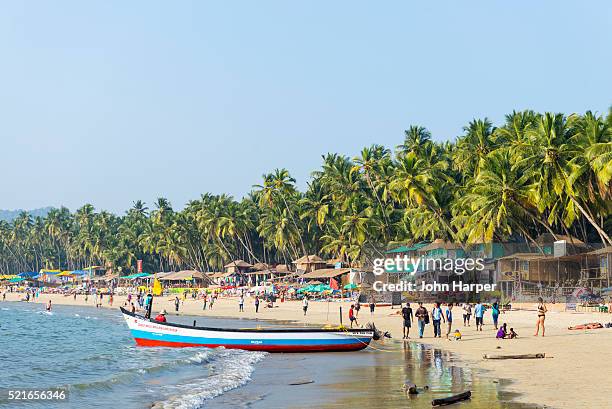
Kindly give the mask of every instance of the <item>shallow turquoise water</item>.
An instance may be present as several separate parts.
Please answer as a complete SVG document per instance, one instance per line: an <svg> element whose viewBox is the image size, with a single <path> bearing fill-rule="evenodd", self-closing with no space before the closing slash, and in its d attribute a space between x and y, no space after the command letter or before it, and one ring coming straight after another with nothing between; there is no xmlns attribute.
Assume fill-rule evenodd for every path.
<svg viewBox="0 0 612 409"><path fill-rule="evenodd" d="M0 359L2 363L0 388L38 388L67 387L70 393L69 401L50 405L65 408L98 407L142 408L151 406L185 408L199 407L212 398L248 382L255 364L265 357L265 353L218 349L198 349L142 348L135 345L121 315L115 310L65 306L54 306L52 313L44 312L42 304L2 303L0 307ZM207 319L207 322L226 326L237 325L236 321ZM50 406L49 402L22 405L34 408ZM0 400L0 406L11 407L15 403Z"/></svg>

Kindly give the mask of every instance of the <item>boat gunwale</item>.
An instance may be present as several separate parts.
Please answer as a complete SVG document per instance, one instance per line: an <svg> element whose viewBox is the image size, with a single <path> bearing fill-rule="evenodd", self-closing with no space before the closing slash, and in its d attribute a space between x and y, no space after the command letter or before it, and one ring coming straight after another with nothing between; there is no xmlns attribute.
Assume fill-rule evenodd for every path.
<svg viewBox="0 0 612 409"><path fill-rule="evenodd" d="M373 330L369 329L336 328L268 328L264 329L252 328L221 328L209 327L193 326L182 324L156 321L153 319L148 319L141 315L136 314L124 309L123 307L120 307L121 312L125 315L145 321L164 326L174 327L188 329L224 332L271 333L309 333L324 332L326 333L333 332L361 333L365 332L369 333L369 337L373 337Z"/></svg>

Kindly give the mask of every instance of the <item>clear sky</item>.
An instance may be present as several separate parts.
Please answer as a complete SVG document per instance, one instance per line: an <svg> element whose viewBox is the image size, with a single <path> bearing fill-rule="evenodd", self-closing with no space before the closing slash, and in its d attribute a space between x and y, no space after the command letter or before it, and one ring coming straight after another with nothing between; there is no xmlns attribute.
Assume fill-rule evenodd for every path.
<svg viewBox="0 0 612 409"><path fill-rule="evenodd" d="M204 192L231 194L239 198L261 181L261 174L282 167L288 168L303 188L312 170L320 166L322 154L332 151L354 156L361 148L378 142L392 148L403 141L403 130L413 123L428 127L437 140L453 139L472 118L487 116L498 124L511 110L529 108L541 111L582 112L589 109L604 113L612 102L612 1L449 1L445 2L277 1L21 1L3 2L0 17L0 209L66 205L73 210L87 202L99 208L121 213L138 198L150 203L158 196L166 196L177 209Z"/></svg>

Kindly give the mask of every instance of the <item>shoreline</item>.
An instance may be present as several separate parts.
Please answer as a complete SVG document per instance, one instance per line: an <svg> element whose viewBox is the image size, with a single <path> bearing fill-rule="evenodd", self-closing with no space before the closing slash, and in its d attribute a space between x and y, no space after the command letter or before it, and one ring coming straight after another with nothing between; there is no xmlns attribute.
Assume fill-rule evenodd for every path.
<svg viewBox="0 0 612 409"><path fill-rule="evenodd" d="M611 388L593 381L593 376L603 376L612 357L612 350L606 347L612 342L612 329L573 331L566 330L568 326L592 321L604 323L612 321L612 314L586 312L582 313L551 311L547 314L547 337L533 337L534 312L527 310L510 311L500 315L499 324L506 322L518 332L519 338L515 340L497 340L489 313L485 315L485 329L481 332L474 331L474 324L464 328L460 310L455 306L453 330L459 328L463 336L462 341L448 341L444 338L435 339L431 336L432 325L426 326L424 338L415 337L417 330L416 325L411 328L411 341L447 351L455 356L454 362L458 367L476 368L486 377L504 380L500 387L503 394L511 394L513 402L550 408L575 408L577 404L595 407L607 407L606 392ZM273 309L263 308L256 314L250 298L246 299L244 312L238 312L238 302L236 297L218 298L212 310L202 311L202 301L188 299L182 303L178 315L190 315L220 318L239 318L310 325L339 325L339 306L343 305L344 323L348 321L347 315L350 301L336 302L311 301L305 318L299 300L276 303ZM390 332L395 340L401 339L402 321L398 307L377 307L372 317L368 308L363 306L358 316L359 324L374 322L379 329ZM45 304L50 298L54 304L96 307L92 296L86 303L82 294L76 299L57 294L42 294L36 303ZM526 360L483 360L482 355L488 353L515 354L546 353L546 359ZM170 315L174 315L173 297L155 297L154 312L165 308ZM117 308L126 302L126 296L115 296L113 306L108 306L108 296L103 301L103 308ZM8 292L6 301L19 301L24 294ZM577 400L575 391L580 391L580 396Z"/></svg>

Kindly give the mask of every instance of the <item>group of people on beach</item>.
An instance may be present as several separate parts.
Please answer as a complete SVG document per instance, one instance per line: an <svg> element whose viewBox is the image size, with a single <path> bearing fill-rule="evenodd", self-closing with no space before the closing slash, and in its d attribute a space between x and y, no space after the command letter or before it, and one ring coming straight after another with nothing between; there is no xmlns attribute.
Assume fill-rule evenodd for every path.
<svg viewBox="0 0 612 409"><path fill-rule="evenodd" d="M453 303L448 303L444 312L440 302L435 303L431 313L426 309L422 302L418 302L418 307L414 314L409 302L401 309L401 314L403 321L403 339L409 339L410 328L415 319L417 320L419 338L423 338L426 325L432 323L433 327L433 337L442 338L442 323L446 324L445 329L445 337L450 340L449 336L452 332L453 318ZM470 326L470 320L473 312L475 319L476 331L483 331L484 317L487 308L479 301L473 306L469 303L462 304L464 326ZM514 339L519 336L513 328L508 329L506 322L502 326L498 326L500 311L500 307L498 302L491 303L491 314L496 332L496 338L501 339ZM542 337L545 333L545 318L547 310L542 298L538 298L537 312L536 331L534 336L538 336L541 328ZM460 330L456 329L453 335L454 339L459 340L462 336Z"/></svg>

